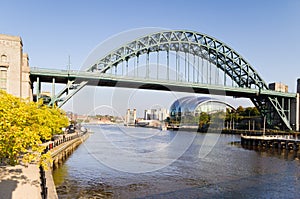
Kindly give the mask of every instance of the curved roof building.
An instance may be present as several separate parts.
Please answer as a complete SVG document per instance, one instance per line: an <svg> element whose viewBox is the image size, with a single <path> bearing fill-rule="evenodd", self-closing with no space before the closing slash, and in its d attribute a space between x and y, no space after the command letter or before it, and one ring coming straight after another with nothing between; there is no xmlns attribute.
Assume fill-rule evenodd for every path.
<svg viewBox="0 0 300 199"><path fill-rule="evenodd" d="M216 99L208 97L204 97L188 96L189 97L184 97L174 101L170 108L170 119L173 121L180 121L181 124L186 124L186 123L198 125L200 115L204 112L205 113L209 115L211 115L215 113L226 113L227 108L231 109L235 109L232 106L226 103Z"/></svg>

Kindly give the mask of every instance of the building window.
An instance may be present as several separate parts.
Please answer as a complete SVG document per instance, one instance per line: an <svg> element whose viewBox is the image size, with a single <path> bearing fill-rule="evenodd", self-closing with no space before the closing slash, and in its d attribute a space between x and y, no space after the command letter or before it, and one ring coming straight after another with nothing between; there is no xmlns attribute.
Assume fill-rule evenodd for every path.
<svg viewBox="0 0 300 199"><path fill-rule="evenodd" d="M3 66L0 66L0 89L5 90L7 90L7 67Z"/></svg>
<svg viewBox="0 0 300 199"><path fill-rule="evenodd" d="M7 62L7 56L5 55L1 55L1 62L5 62L3 63Z"/></svg>

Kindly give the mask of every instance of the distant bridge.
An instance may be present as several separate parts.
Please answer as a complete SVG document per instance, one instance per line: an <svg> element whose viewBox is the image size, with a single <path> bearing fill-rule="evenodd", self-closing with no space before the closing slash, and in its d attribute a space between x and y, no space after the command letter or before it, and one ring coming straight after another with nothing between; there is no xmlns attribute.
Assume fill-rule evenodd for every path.
<svg viewBox="0 0 300 199"><path fill-rule="evenodd" d="M146 35L124 44L101 57L87 68L85 71L73 71L31 68L30 76L32 82L37 82L37 98L39 98L40 92L40 83L45 82L60 83L67 85L57 94L52 96L49 106L57 102L61 106L64 104L82 88L87 85L120 87L146 89L199 93L240 97L248 97L260 111L263 117L266 117L268 125L272 126L276 125L284 129L292 129L292 127L299 131L299 119L294 110L299 106L295 93L286 93L269 90L267 85L251 65L239 54L231 48L222 42L210 36L192 31L175 30L173 31L163 31Z"/></svg>

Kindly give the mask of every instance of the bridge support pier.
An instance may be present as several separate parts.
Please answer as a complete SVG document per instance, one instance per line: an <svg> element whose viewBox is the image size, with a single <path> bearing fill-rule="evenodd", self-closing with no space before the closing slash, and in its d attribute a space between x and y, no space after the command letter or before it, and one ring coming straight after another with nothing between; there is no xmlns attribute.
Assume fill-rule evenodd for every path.
<svg viewBox="0 0 300 199"><path fill-rule="evenodd" d="M53 76L52 81L52 90L51 97L51 101L55 101L55 79ZM54 106L54 103L51 105Z"/></svg>
<svg viewBox="0 0 300 199"><path fill-rule="evenodd" d="M296 98L292 100L291 107L291 122L293 129L293 130L298 131L299 131L300 127L300 95L298 92Z"/></svg>
<svg viewBox="0 0 300 199"><path fill-rule="evenodd" d="M36 85L37 83L36 90L36 101L38 102L40 97L41 89L41 83L39 77L37 77L37 80Z"/></svg>

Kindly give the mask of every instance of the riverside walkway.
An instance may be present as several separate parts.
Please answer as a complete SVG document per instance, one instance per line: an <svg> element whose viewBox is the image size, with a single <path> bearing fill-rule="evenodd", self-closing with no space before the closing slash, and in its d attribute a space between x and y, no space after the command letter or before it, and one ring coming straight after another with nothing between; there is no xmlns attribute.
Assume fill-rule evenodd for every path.
<svg viewBox="0 0 300 199"><path fill-rule="evenodd" d="M41 195L40 177L39 168L36 164L31 164L26 167L21 165L13 166L4 166L0 167L0 198L3 199L38 199L42 198Z"/></svg>
<svg viewBox="0 0 300 199"><path fill-rule="evenodd" d="M50 151L51 156L53 160L53 164L49 166L52 168L50 169L46 171L42 175L45 180L43 184L43 179L41 184L42 194L43 197L49 199L58 199L58 198L52 174L52 169L53 167L54 168L65 160L80 144L88 138L89 134L85 132L74 132L76 133L69 134L65 136L62 136L58 139L54 141L51 141L47 143L46 151Z"/></svg>
<svg viewBox="0 0 300 199"><path fill-rule="evenodd" d="M0 199L41 199L45 198L50 199L56 199L58 198L52 176L52 169L45 171L41 171L37 164L30 164L26 166L22 165L10 166L0 166ZM47 145L47 149L49 150L54 161L67 156L64 155L70 155L70 152L74 150L78 146L88 137L88 133L75 133L73 134L69 134L57 140L44 143ZM71 151L69 147L71 147Z"/></svg>

